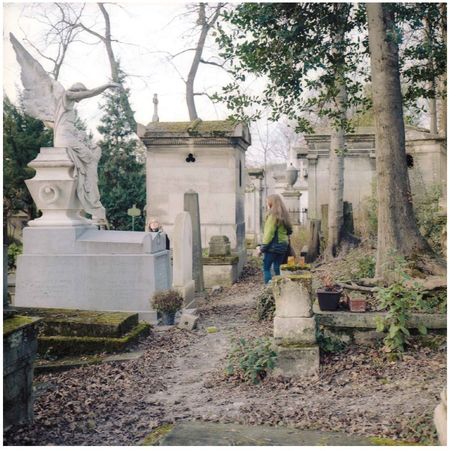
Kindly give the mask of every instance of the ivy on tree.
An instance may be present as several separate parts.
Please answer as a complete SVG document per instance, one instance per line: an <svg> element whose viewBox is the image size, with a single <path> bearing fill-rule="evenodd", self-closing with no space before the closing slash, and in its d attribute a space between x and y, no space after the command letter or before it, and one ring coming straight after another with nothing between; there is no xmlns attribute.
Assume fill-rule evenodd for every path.
<svg viewBox="0 0 450 451"><path fill-rule="evenodd" d="M146 202L145 171L145 165L137 159L138 141L133 135L136 127L136 123L128 101L129 91L124 85L125 75L119 70L119 81L123 88L103 93L104 103L101 107L104 113L98 131L104 136L99 144L103 152L99 164L99 187L102 203L106 210L108 222L113 230L131 230L132 226L131 218L127 213L134 203L143 213ZM144 216L135 218L135 230L144 230Z"/></svg>

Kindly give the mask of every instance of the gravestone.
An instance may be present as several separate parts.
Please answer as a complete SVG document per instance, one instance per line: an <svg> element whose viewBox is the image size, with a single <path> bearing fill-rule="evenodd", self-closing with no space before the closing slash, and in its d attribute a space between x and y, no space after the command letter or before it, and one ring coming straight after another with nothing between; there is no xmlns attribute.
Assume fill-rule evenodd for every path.
<svg viewBox="0 0 450 451"><path fill-rule="evenodd" d="M214 236L210 238L209 247L209 257L215 257L226 256L231 255L230 241L229 241L228 237L224 236Z"/></svg>
<svg viewBox="0 0 450 451"><path fill-rule="evenodd" d="M192 266L193 276L195 283L195 291L200 292L204 291L204 283L203 272L202 255L201 234L200 225L201 227L199 205L199 198L198 194L192 190L190 190L184 194L184 211L189 213L192 221Z"/></svg>
<svg viewBox="0 0 450 451"><path fill-rule="evenodd" d="M229 237L223 236L214 236L210 239L208 257L203 257L203 266L205 285L206 288L212 288L216 286L231 286L238 278L238 263L239 259L238 255L231 253Z"/></svg>
<svg viewBox="0 0 450 451"><path fill-rule="evenodd" d="M192 242L193 238L191 218L189 212L181 212L176 216L174 230L172 235L173 245L173 288L179 292L183 297L185 306L187 306L194 300L195 286L195 282L193 279L193 249Z"/></svg>

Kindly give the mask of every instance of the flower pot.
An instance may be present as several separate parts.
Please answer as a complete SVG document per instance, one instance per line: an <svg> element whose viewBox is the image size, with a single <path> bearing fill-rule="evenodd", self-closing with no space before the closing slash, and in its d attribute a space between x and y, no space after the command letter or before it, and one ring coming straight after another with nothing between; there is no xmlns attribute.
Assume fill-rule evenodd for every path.
<svg viewBox="0 0 450 451"><path fill-rule="evenodd" d="M349 308L351 312L365 312L366 310L366 299L349 299Z"/></svg>
<svg viewBox="0 0 450 451"><path fill-rule="evenodd" d="M343 290L340 288L330 291L323 288L318 289L316 293L318 298L319 304L320 309L324 311L333 311L338 309L339 303L340 298Z"/></svg>
<svg viewBox="0 0 450 451"><path fill-rule="evenodd" d="M175 316L176 312L161 312L161 325L174 325L175 320Z"/></svg>

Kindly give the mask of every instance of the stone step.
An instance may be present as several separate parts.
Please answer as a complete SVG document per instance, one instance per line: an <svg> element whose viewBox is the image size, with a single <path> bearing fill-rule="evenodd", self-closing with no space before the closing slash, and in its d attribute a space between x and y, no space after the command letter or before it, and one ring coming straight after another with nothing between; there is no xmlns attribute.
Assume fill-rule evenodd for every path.
<svg viewBox="0 0 450 451"><path fill-rule="evenodd" d="M42 318L42 324L39 336L91 337L104 337L117 338L121 337L129 332L138 325L138 313L93 311L70 309L40 308L29 307L14 307L23 314Z"/></svg>
<svg viewBox="0 0 450 451"><path fill-rule="evenodd" d="M94 356L79 356L65 357L51 361L39 359L35 361L34 368L34 374L51 373L59 372L90 365L113 362L119 362L139 359L144 353L144 351L137 351L133 352L129 352L104 356L92 355Z"/></svg>
<svg viewBox="0 0 450 451"><path fill-rule="evenodd" d="M72 356L90 354L119 352L123 351L136 342L139 338L148 334L151 328L150 324L144 323L138 323L130 332L119 338L112 337L72 336L40 336L38 339L38 352L40 356Z"/></svg>
<svg viewBox="0 0 450 451"><path fill-rule="evenodd" d="M301 430L290 427L275 427L259 425L258 426L234 424L218 424L207 422L194 421L172 425L164 425L154 431L143 440L142 445L152 446L156 445L163 446L206 446L210 445L219 446L365 446L400 445L415 445L411 443L373 437L366 437L336 432L330 432L311 430Z"/></svg>

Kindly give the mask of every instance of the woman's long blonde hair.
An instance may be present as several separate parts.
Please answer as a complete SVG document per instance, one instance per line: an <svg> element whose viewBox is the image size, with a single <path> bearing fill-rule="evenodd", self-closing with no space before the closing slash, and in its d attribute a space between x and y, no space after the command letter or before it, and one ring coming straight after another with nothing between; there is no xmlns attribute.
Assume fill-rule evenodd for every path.
<svg viewBox="0 0 450 451"><path fill-rule="evenodd" d="M292 225L289 213L281 198L278 194L272 194L267 197L267 202L269 209L266 216L272 215L275 217L277 225L283 224L287 228L292 229Z"/></svg>

